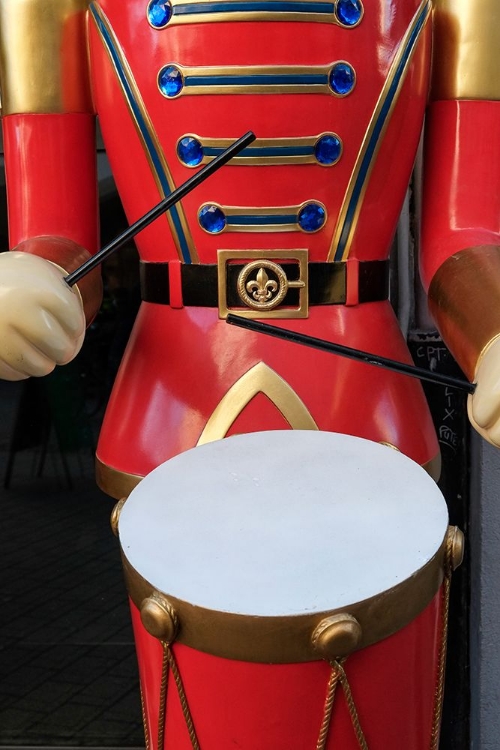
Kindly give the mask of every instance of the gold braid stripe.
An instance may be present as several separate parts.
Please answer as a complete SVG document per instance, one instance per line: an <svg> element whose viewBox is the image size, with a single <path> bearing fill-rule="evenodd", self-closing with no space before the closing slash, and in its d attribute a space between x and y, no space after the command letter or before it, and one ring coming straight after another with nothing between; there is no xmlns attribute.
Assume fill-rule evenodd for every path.
<svg viewBox="0 0 500 750"><path fill-rule="evenodd" d="M146 750L150 750L150 746L149 731L147 722L147 718L145 708L144 696L143 695L142 686L140 686L141 709L143 726Z"/></svg>
<svg viewBox="0 0 500 750"><path fill-rule="evenodd" d="M439 653L437 679L431 736L430 750L438 750L439 744L441 719L444 693L448 627L449 607L451 580L451 576L453 568L452 562L453 542L453 537L449 534L447 544L445 560L445 577L443 582L442 597L443 601L442 622L442 635Z"/></svg>
<svg viewBox="0 0 500 750"><path fill-rule="evenodd" d="M180 701L183 714L193 750L200 750L191 714L189 708L186 696L178 668L173 654L168 643L162 642L164 653L164 665L167 661L175 681ZM163 746L163 734L162 737L162 744L159 743L158 750L162 750Z"/></svg>
<svg viewBox="0 0 500 750"><path fill-rule="evenodd" d="M166 644L162 644L164 649L162 664L162 671L160 687L159 707L158 728L158 750L163 750L164 742L165 723L166 713L166 703L168 683L169 666L169 662L166 648Z"/></svg>
<svg viewBox="0 0 500 750"><path fill-rule="evenodd" d="M397 103L411 63L431 11L431 3L427 0L422 0L395 53L363 139L349 182L337 220L329 250L328 261L340 261L348 258L368 184L386 131Z"/></svg>
<svg viewBox="0 0 500 750"><path fill-rule="evenodd" d="M97 32L106 51L140 142L157 188L159 196L162 199L173 192L176 186L157 133L145 104L129 63L107 16L97 2L90 2L89 11L95 24ZM164 215L167 219L180 260L189 263L199 263L199 258L180 202Z"/></svg>
<svg viewBox="0 0 500 750"><path fill-rule="evenodd" d="M328 684L324 713L317 744L316 750L325 750L328 737L334 700L339 681L343 689L353 728L357 738L360 750L368 750L368 746L362 729L352 693L343 665L347 659L331 661L332 670Z"/></svg>

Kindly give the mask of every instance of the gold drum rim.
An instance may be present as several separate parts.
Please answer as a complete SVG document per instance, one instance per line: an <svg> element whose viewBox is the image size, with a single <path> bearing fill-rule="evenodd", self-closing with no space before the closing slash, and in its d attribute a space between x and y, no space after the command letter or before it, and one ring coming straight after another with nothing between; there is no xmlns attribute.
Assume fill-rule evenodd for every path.
<svg viewBox="0 0 500 750"><path fill-rule="evenodd" d="M203 652L228 659L262 663L292 663L316 661L323 658L316 648L313 635L324 619L344 614L360 623L360 631L353 650L358 650L376 643L402 629L416 618L430 603L443 583L448 536L448 532L435 555L421 568L408 578L397 585L368 599L334 610L301 615L263 616L242 615L208 609L179 599L166 592L160 592L132 566L122 550L122 559L126 583L131 600L139 610L146 599L158 595L164 597L175 612L179 623L176 641Z"/></svg>

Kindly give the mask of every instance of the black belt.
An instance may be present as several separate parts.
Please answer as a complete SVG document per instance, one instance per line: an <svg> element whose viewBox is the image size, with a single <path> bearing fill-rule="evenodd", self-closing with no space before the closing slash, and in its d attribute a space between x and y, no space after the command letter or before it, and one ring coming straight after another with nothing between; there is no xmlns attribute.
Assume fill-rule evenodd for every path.
<svg viewBox="0 0 500 750"><path fill-rule="evenodd" d="M347 293L347 264L343 262L313 262L308 264L308 283L309 305L322 305L345 304ZM219 303L218 296L218 264L187 264L181 263L182 304L186 306L217 307ZM358 265L358 303L386 300L389 292L389 261L360 261ZM141 262L140 269L141 292L143 301L166 305L170 305L169 264L165 262ZM226 266L227 305L231 308L242 308L242 303L237 291L237 279L245 264L244 260L241 264L231 263ZM282 303L283 306L296 305L299 291L290 287ZM283 268L287 267L287 277L291 282L298 277L297 266L283 264Z"/></svg>

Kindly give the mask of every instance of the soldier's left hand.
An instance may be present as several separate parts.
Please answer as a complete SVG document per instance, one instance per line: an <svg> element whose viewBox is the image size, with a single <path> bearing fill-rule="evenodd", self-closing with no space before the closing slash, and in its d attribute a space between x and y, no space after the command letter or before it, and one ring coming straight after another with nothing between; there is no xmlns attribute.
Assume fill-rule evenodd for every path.
<svg viewBox="0 0 500 750"><path fill-rule="evenodd" d="M475 393L468 397L468 412L471 423L481 436L494 445L500 448L500 337L491 343L482 356L476 369L475 377L476 387Z"/></svg>

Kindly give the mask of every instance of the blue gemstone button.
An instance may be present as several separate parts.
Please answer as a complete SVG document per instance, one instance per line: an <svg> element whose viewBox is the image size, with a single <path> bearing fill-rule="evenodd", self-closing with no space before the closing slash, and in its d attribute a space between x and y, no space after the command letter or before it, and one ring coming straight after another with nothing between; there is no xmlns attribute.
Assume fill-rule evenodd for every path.
<svg viewBox="0 0 500 750"><path fill-rule="evenodd" d="M177 143L177 153L181 162L190 167L198 166L202 162L203 156L203 147L199 140L191 136L185 136Z"/></svg>
<svg viewBox="0 0 500 750"><path fill-rule="evenodd" d="M177 96L181 91L184 85L182 74L180 70L175 65L169 65L161 69L158 75L158 84L161 92L165 97L170 98Z"/></svg>
<svg viewBox="0 0 500 750"><path fill-rule="evenodd" d="M324 224L326 220L326 212L323 206L317 203L311 202L302 207L298 215L297 221L301 229L306 232L314 232L320 229Z"/></svg>
<svg viewBox="0 0 500 750"><path fill-rule="evenodd" d="M340 158L342 151L342 144L339 138L333 134L326 134L319 138L315 145L314 149L315 157L318 163L327 166L335 164Z"/></svg>
<svg viewBox="0 0 500 750"><path fill-rule="evenodd" d="M329 85L334 93L340 96L344 96L348 94L353 90L355 83L355 73L353 68L347 63L343 62L339 62L334 65L329 74Z"/></svg>
<svg viewBox="0 0 500 750"><path fill-rule="evenodd" d="M353 26L358 24L363 14L363 7L360 0L337 0L336 9L336 15L339 22L345 26Z"/></svg>
<svg viewBox="0 0 500 750"><path fill-rule="evenodd" d="M217 205L205 205L199 212L198 218L201 226L204 230L210 233L215 234L222 232L226 225L227 221L224 213Z"/></svg>
<svg viewBox="0 0 500 750"><path fill-rule="evenodd" d="M150 0L147 10L147 17L149 22L154 28L159 29L164 28L168 23L171 17L172 13L171 3L167 0Z"/></svg>

